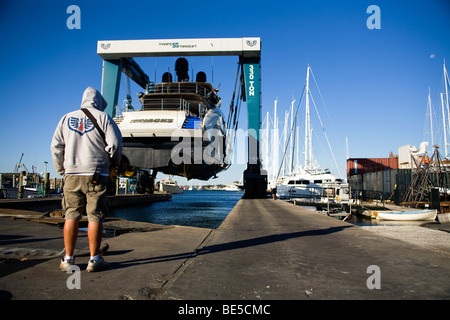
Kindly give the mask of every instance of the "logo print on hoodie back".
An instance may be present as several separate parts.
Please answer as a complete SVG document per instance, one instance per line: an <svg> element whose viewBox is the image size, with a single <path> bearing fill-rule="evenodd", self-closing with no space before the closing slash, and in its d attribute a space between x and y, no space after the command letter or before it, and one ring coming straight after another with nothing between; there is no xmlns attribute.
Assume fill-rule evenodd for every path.
<svg viewBox="0 0 450 320"><path fill-rule="evenodd" d="M78 133L82 136L84 134L93 130L94 126L90 120L85 118L81 118L81 119L74 117L70 117L68 120L68 125L69 129Z"/></svg>

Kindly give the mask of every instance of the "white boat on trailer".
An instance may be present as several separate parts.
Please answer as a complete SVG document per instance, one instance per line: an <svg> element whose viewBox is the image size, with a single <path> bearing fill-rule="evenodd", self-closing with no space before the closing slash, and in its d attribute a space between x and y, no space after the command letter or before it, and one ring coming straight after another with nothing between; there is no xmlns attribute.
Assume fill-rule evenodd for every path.
<svg viewBox="0 0 450 320"><path fill-rule="evenodd" d="M429 210L405 211L371 211L373 217L379 220L386 220L407 221L412 221L431 220L435 220L437 215L437 210L433 209Z"/></svg>

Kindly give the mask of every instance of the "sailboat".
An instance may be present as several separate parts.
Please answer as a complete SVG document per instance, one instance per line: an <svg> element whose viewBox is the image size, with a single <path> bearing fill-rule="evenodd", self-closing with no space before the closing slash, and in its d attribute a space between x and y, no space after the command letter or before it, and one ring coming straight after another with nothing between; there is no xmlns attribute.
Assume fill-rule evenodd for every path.
<svg viewBox="0 0 450 320"><path fill-rule="evenodd" d="M304 166L294 170L293 165L294 152L291 153L291 174L278 178L277 185L277 196L282 199L291 198L299 198L312 201L323 201L341 203L348 203L349 199L349 185L342 179L332 174L329 169L320 169L315 163L313 159L312 142L312 131L310 111L310 93L309 82L311 70L309 64L307 70L305 90L305 98L306 102L305 117ZM293 124L291 120L291 136L293 133ZM292 103L291 110L291 116L294 117ZM285 138L287 132L285 129ZM288 146L285 142L285 148ZM294 149L292 142L292 151Z"/></svg>
<svg viewBox="0 0 450 320"><path fill-rule="evenodd" d="M447 130L445 115L445 110L444 105L446 105L449 125L450 127L450 116L449 95L448 89L449 83L449 78L446 67L445 63L445 59L444 58L443 67L444 85L445 89L445 93L441 92L440 94L442 111L443 118L444 138L444 145L445 153L444 158L448 158L449 154L448 153ZM444 96L445 94L445 99L446 103L444 103Z"/></svg>

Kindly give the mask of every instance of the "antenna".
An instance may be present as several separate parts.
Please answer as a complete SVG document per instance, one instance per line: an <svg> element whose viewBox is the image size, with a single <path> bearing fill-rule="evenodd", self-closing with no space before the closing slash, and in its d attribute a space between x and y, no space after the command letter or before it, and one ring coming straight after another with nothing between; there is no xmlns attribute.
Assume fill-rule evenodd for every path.
<svg viewBox="0 0 450 320"><path fill-rule="evenodd" d="M212 57L212 62L211 60L212 65L211 74L212 72L211 83L214 87L214 60L213 62L214 58L212 55L211 59Z"/></svg>
<svg viewBox="0 0 450 320"><path fill-rule="evenodd" d="M349 158L349 153L348 142L348 138L346 135L346 156L348 160Z"/></svg>

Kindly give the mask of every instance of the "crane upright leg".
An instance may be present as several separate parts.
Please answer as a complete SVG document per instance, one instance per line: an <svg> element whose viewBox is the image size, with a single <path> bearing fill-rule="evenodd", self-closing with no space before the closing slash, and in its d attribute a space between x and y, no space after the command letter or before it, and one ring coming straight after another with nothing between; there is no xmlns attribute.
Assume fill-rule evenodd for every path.
<svg viewBox="0 0 450 320"><path fill-rule="evenodd" d="M116 113L115 107L117 106L120 85L120 81L122 69L122 64L120 60L103 60L102 84L101 93L106 101L108 105L104 112L108 114L112 117L114 117Z"/></svg>
<svg viewBox="0 0 450 320"><path fill-rule="evenodd" d="M245 83L245 93L247 105L248 123L248 159L247 168L244 172L244 187L245 191L244 198L262 198L266 197L267 179L267 174L261 169L260 154L260 138L261 118L260 69L259 58L245 58L242 60Z"/></svg>

